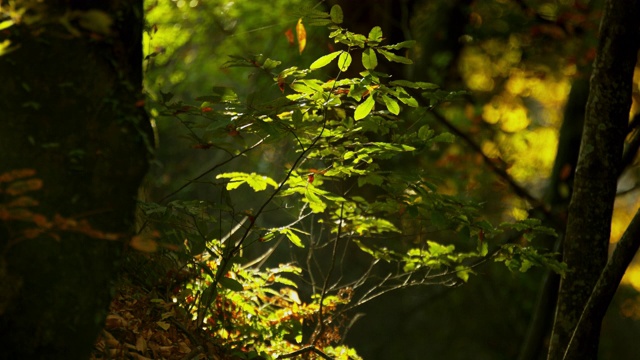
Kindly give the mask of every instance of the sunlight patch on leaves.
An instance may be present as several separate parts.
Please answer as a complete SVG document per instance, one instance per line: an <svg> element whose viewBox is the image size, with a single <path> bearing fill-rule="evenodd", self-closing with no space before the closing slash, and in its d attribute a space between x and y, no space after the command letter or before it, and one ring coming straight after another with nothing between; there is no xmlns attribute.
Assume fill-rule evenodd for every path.
<svg viewBox="0 0 640 360"><path fill-rule="evenodd" d="M266 176L255 173L232 172L220 174L215 177L218 179L231 179L227 184L226 189L229 190L237 189L241 185L245 183L250 186L253 190L257 191L261 191L266 190L268 185L274 188L278 188L278 184L272 179Z"/></svg>
<svg viewBox="0 0 640 360"><path fill-rule="evenodd" d="M331 53L323 56L314 61L309 67L311 70L315 70L323 67L329 64L337 57L345 51L335 51Z"/></svg>
<svg viewBox="0 0 640 360"><path fill-rule="evenodd" d="M357 106L354 115L354 119L356 120L360 120L364 118L374 109L375 103L373 96L373 94L370 94L368 98L363 102Z"/></svg>

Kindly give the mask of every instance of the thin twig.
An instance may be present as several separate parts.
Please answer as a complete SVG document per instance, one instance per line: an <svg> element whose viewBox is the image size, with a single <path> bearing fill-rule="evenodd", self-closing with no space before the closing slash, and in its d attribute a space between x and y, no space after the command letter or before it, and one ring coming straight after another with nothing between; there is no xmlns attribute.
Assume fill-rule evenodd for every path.
<svg viewBox="0 0 640 360"><path fill-rule="evenodd" d="M268 136L264 137L250 147L242 151L235 155L233 155L228 159L217 164L211 168L207 170L195 178L188 181L182 186L176 190L165 196L158 202L162 203L167 199L173 196L198 180L238 157L239 157L254 149L264 142Z"/></svg>
<svg viewBox="0 0 640 360"><path fill-rule="evenodd" d="M335 360L314 346L310 345L302 348L293 352L281 355L278 356L279 359L290 358L309 352L313 352L317 354L321 357L328 360Z"/></svg>
<svg viewBox="0 0 640 360"><path fill-rule="evenodd" d="M338 219L338 227L336 237L333 246L331 259L331 263L327 273L324 279L323 287L320 295L318 313L318 323L311 340L310 339L310 343L314 344L317 339L321 338L324 331L324 325L323 302L326 296L331 275L335 267L336 258L337 254L337 248L339 241L341 237L344 206L344 202L341 203L340 212Z"/></svg>
<svg viewBox="0 0 640 360"><path fill-rule="evenodd" d="M489 168L507 183L517 195L529 201L533 207L539 208L548 217L552 219L553 215L549 212L548 208L544 202L536 198L523 187L518 184L504 169L496 164L495 161L488 157L477 143L463 131L453 124L441 114L436 111L431 112L435 119L455 135L460 138L475 152L480 155ZM406 89L418 102L423 108L431 108L424 97L423 98L418 90L410 89Z"/></svg>

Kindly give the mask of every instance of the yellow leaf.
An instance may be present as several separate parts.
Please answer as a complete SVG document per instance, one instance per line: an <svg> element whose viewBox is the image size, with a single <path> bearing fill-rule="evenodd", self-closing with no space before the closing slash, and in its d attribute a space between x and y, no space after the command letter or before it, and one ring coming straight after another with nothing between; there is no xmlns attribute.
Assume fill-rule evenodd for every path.
<svg viewBox="0 0 640 360"><path fill-rule="evenodd" d="M164 330L166 330L165 331L169 329L170 325L169 323L161 321L157 321L156 324Z"/></svg>
<svg viewBox="0 0 640 360"><path fill-rule="evenodd" d="M304 26L302 23L302 18L300 18L296 26L296 30L300 54L302 53L305 48L306 44L306 31Z"/></svg>
<svg viewBox="0 0 640 360"><path fill-rule="evenodd" d="M12 26L13 24L14 26L14 21L12 19L8 19L10 20L7 20L0 22L0 30L3 30Z"/></svg>

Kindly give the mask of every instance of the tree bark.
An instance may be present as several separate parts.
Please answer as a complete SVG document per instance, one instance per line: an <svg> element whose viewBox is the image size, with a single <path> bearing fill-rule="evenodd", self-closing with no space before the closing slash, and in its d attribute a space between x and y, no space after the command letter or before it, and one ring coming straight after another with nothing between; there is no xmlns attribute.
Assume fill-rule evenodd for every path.
<svg viewBox="0 0 640 360"><path fill-rule="evenodd" d="M18 24L4 30L16 50L0 57L0 113L2 117L0 124L0 177L18 169L30 169L43 185L23 194L38 202L22 210L44 217L11 217L7 205L19 197L9 190L11 184L0 182L0 210L6 210L0 218L0 330L3 338L0 353L1 359L86 359L103 324L110 303L111 285L122 248L127 244L134 220L135 200L140 183L147 170L150 145L150 126L142 105L142 0L90 1L48 1L46 6L37 1L17 3L31 7L26 15L42 16L28 25ZM40 231L36 236L27 236L35 230Z"/></svg>
<svg viewBox="0 0 640 360"><path fill-rule="evenodd" d="M576 327L580 331L575 331L569 343L564 358L569 359L579 358L580 345L585 343L584 337L590 333L590 327L595 323L589 319L602 319L617 290L618 286L624 275L626 270L640 247L640 209L636 214L620 240L617 244L613 254L602 273L581 315Z"/></svg>
<svg viewBox="0 0 640 360"><path fill-rule="evenodd" d="M615 196L618 170L629 118L633 73L637 58L639 27L638 20L640 1L607 0L605 4L600 30L600 38L590 84L590 92L586 110L584 129L576 171L572 197L569 208L568 220L563 252L563 258L571 270L561 282L548 360L562 359L574 329L580 342L572 359L596 359L602 316L583 319L582 328L575 329L579 318L607 261L611 219Z"/></svg>

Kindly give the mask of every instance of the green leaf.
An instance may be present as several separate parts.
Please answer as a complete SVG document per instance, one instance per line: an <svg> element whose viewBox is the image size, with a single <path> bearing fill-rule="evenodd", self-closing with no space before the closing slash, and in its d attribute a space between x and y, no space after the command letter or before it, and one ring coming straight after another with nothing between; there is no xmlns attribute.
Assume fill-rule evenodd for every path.
<svg viewBox="0 0 640 360"><path fill-rule="evenodd" d="M354 119L356 120L360 120L366 117L373 110L375 103L374 99L373 98L373 93L371 93L367 99L365 101L358 105L355 111L354 115Z"/></svg>
<svg viewBox="0 0 640 360"><path fill-rule="evenodd" d="M261 191L266 189L267 185L271 185L272 187L277 188L278 184L272 179L268 177L263 175L259 175L253 172L248 179L247 177L247 183L256 191Z"/></svg>
<svg viewBox="0 0 640 360"><path fill-rule="evenodd" d="M305 198L309 204L310 207L313 213L321 213L325 210L327 205L312 191L306 191L305 194Z"/></svg>
<svg viewBox="0 0 640 360"><path fill-rule="evenodd" d="M343 12L340 6L339 5L335 5L331 7L330 13L331 21L336 24L341 24L343 21Z"/></svg>
<svg viewBox="0 0 640 360"><path fill-rule="evenodd" d="M379 48L375 50L382 55L388 60L394 62L396 62L406 64L413 64L413 61L405 57L397 55L385 50Z"/></svg>
<svg viewBox="0 0 640 360"><path fill-rule="evenodd" d="M341 53L338 59L338 65L341 71L347 71L352 61L352 56L347 51Z"/></svg>
<svg viewBox="0 0 640 360"><path fill-rule="evenodd" d="M317 92L323 92L322 83L317 80L299 80L301 81L310 88Z"/></svg>
<svg viewBox="0 0 640 360"><path fill-rule="evenodd" d="M447 132L443 132L443 133L437 135L431 139L431 141L444 142L449 143L453 143L454 139L455 141L455 136L452 134Z"/></svg>
<svg viewBox="0 0 640 360"><path fill-rule="evenodd" d="M369 90L364 86L361 85L363 84L355 84L350 86L349 97L350 97L359 102L362 98L362 96Z"/></svg>
<svg viewBox="0 0 640 360"><path fill-rule="evenodd" d="M389 112L395 115L398 115L400 111L400 108L397 102L388 96L383 94L382 98Z"/></svg>
<svg viewBox="0 0 640 360"><path fill-rule="evenodd" d="M413 107L418 107L419 105L416 99L409 95L404 88L400 87L393 88L396 90L393 94L398 100L407 105Z"/></svg>
<svg viewBox="0 0 640 360"><path fill-rule="evenodd" d="M382 36L383 34L381 28L378 26L376 26L372 28L368 36L368 41L373 42L378 42L382 41Z"/></svg>
<svg viewBox="0 0 640 360"><path fill-rule="evenodd" d="M464 266L458 266L455 268L456 272L456 276L465 282L467 282L468 281L471 270Z"/></svg>
<svg viewBox="0 0 640 360"><path fill-rule="evenodd" d="M303 83L299 81L295 81L290 85L291 89L297 92L306 94L310 94L315 92L316 91Z"/></svg>
<svg viewBox="0 0 640 360"><path fill-rule="evenodd" d="M231 278L226 277L222 277L219 281L219 284L223 287L233 291L242 291L244 288L242 284L236 280Z"/></svg>
<svg viewBox="0 0 640 360"><path fill-rule="evenodd" d="M526 272L532 267L536 265L536 264L531 261L527 259L523 259L522 263L521 263L519 271L522 272Z"/></svg>
<svg viewBox="0 0 640 360"><path fill-rule="evenodd" d="M418 132L418 138L422 140L428 140L433 136L434 132L428 125L424 125L422 126L421 126Z"/></svg>
<svg viewBox="0 0 640 360"><path fill-rule="evenodd" d="M310 65L310 69L313 70L321 68L329 64L330 63L344 51L340 50L341 51L336 51L329 54L323 56L319 58Z"/></svg>
<svg viewBox="0 0 640 360"><path fill-rule="evenodd" d="M417 89L424 89L426 90L437 89L440 87L436 84L424 82L413 82L405 80L394 80L389 83L390 85L407 87Z"/></svg>
<svg viewBox="0 0 640 360"><path fill-rule="evenodd" d="M362 61L363 65L366 69L371 70L375 69L378 63L376 54L375 53L372 48L368 48L363 51L362 57Z"/></svg>
<svg viewBox="0 0 640 360"><path fill-rule="evenodd" d="M478 247L478 252L479 256L486 256L488 253L488 243L484 242Z"/></svg>
<svg viewBox="0 0 640 360"><path fill-rule="evenodd" d="M234 190L238 188L238 187L244 183L245 182L235 182L231 181L233 182L229 182L226 187L227 190Z"/></svg>
<svg viewBox="0 0 640 360"><path fill-rule="evenodd" d="M343 159L346 160L353 158L355 156L355 152L353 151L348 151L343 154Z"/></svg>
<svg viewBox="0 0 640 360"><path fill-rule="evenodd" d="M321 26L323 27L331 24L332 22L331 20L327 19L320 19L314 18L310 18L306 20L306 25L311 26Z"/></svg>
<svg viewBox="0 0 640 360"><path fill-rule="evenodd" d="M285 277L281 276L276 276L274 282L282 284L287 285L293 288L297 288L298 286L295 282Z"/></svg>
<svg viewBox="0 0 640 360"><path fill-rule="evenodd" d="M262 66L263 69L268 70L272 69L276 67L281 64L281 61L277 61L269 58L267 58L264 62Z"/></svg>
<svg viewBox="0 0 640 360"><path fill-rule="evenodd" d="M292 230L288 228L285 228L278 231L283 234L296 246L301 248L305 248L299 236L292 231Z"/></svg>
<svg viewBox="0 0 640 360"><path fill-rule="evenodd" d="M415 46L416 42L415 40L407 40L409 41L404 41L396 44L383 46L385 49L398 50L404 48L411 48Z"/></svg>
<svg viewBox="0 0 640 360"><path fill-rule="evenodd" d="M429 250L430 253L435 256L443 255L452 253L455 249L455 245L451 245L445 246L443 245L433 241L427 241L428 246Z"/></svg>
<svg viewBox="0 0 640 360"><path fill-rule="evenodd" d="M246 183L253 188L254 191L262 191L266 189L268 184L276 189L279 185L272 179L266 176L253 173L249 174L241 172L233 172L229 173L225 173L217 175L215 179L227 178L231 180L226 187L227 190L232 190L237 188L244 183Z"/></svg>

